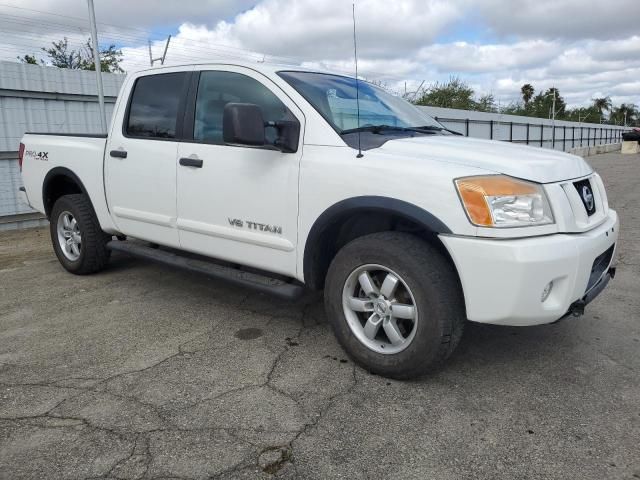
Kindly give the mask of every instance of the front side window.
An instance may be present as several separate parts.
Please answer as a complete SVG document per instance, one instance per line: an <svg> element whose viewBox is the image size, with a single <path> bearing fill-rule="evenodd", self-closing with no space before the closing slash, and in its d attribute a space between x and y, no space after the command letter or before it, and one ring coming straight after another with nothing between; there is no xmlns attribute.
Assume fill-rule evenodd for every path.
<svg viewBox="0 0 640 480"><path fill-rule="evenodd" d="M223 144L223 118L224 108L227 103L245 103L256 104L261 108L264 122L275 122L295 119L288 108L279 100L277 96L257 80L242 74L232 72L212 71L201 72L196 102L194 125L194 140L201 142L217 144ZM274 128L267 128L265 132L267 142L272 143L276 140L277 133Z"/></svg>
<svg viewBox="0 0 640 480"><path fill-rule="evenodd" d="M364 81L359 81L356 90L356 79L348 77L321 73L297 71L284 71L277 73L302 95L331 125L339 133L366 126L386 126L400 128L411 128L429 126L440 128L443 127L432 118L401 98L394 96L375 86ZM358 124L358 100L360 111Z"/></svg>
<svg viewBox="0 0 640 480"><path fill-rule="evenodd" d="M136 82L133 90L126 130L128 136L149 138L172 139L176 137L176 130L179 105L184 93L184 84L187 74L183 72L141 76Z"/></svg>

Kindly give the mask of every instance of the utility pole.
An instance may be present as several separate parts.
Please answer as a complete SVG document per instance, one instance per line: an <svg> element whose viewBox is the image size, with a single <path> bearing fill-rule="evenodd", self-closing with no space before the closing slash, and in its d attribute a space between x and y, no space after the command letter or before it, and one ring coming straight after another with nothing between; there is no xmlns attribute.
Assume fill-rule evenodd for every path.
<svg viewBox="0 0 640 480"><path fill-rule="evenodd" d="M93 0L87 0L89 12L91 32L93 47L94 64L96 73L99 107L101 125L102 129L102 133L107 133L106 112L105 107L103 85L101 73L101 66L97 33L94 5Z"/></svg>
<svg viewBox="0 0 640 480"><path fill-rule="evenodd" d="M556 131L555 126L555 118L556 110L555 112L556 98L556 91L555 87L552 87L553 91L552 110L552 149L555 149L555 135Z"/></svg>

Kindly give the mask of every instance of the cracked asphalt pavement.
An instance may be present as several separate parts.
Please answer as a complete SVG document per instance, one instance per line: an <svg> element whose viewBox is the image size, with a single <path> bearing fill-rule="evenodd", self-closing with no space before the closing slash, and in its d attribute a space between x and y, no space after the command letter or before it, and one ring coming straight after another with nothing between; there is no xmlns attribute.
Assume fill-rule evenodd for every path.
<svg viewBox="0 0 640 480"><path fill-rule="evenodd" d="M320 295L311 295L291 304L199 276L115 254L106 272L81 278L65 272L54 257L46 229L0 233L0 479L286 478L501 479L640 479L640 201L640 155L607 154L587 159L603 176L612 206L620 212L622 224L618 274L607 290L587 308L585 316L548 326L518 328L468 324L461 345L444 369L418 381L398 382L375 376L353 365L336 342L326 322Z"/></svg>

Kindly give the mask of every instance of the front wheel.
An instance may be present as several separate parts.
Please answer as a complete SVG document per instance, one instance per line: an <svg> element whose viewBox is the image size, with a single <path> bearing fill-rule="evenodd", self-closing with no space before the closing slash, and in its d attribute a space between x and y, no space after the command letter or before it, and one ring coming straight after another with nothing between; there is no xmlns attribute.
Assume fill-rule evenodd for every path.
<svg viewBox="0 0 640 480"><path fill-rule="evenodd" d="M54 204L50 218L50 231L53 247L57 257L64 268L74 274L87 274L97 272L106 266L111 252L106 248L107 241L111 240L111 236L102 231L89 200L84 194L72 194L60 197Z"/></svg>
<svg viewBox="0 0 640 480"><path fill-rule="evenodd" d="M456 273L450 263L434 247L412 235L398 232L382 232L355 239L340 250L332 262L328 272L325 287L325 305L330 323L341 345L357 363L374 373L393 378L404 379L423 375L441 363L453 352L461 337L465 319L464 301Z"/></svg>

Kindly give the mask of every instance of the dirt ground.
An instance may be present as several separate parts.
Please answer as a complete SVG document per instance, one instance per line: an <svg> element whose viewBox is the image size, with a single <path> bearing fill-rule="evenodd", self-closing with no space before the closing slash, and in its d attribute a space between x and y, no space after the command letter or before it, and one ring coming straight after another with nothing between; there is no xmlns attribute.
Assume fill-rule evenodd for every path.
<svg viewBox="0 0 640 480"><path fill-rule="evenodd" d="M44 228L36 228L38 229L20 230L15 230L4 232L0 232L0 270L4 270L27 265L32 261L45 257L50 256L53 252L50 242L49 231Z"/></svg>
<svg viewBox="0 0 640 480"><path fill-rule="evenodd" d="M622 221L618 275L601 296L588 306L584 317L546 326L521 328L468 324L460 347L444 369L418 381L398 382L375 376L355 366L338 346L326 322L319 295L311 295L291 304L192 274L117 255L103 273L82 277L67 274L56 261L46 229L0 233L0 479L292 478L397 479L638 479L640 470L640 155L607 154L587 159L603 175L612 207L617 209Z"/></svg>

